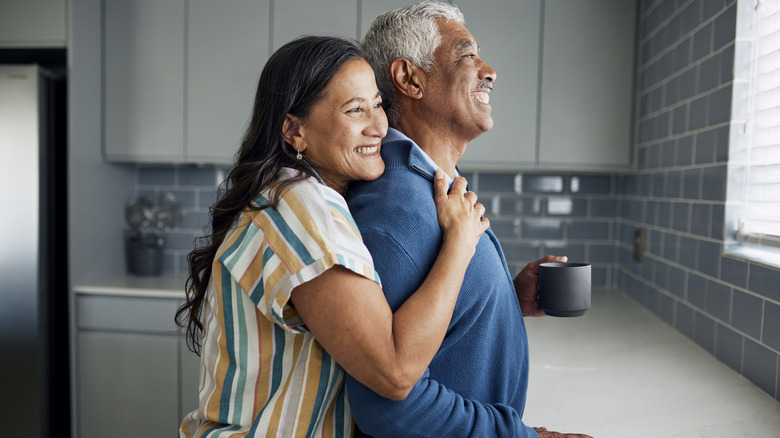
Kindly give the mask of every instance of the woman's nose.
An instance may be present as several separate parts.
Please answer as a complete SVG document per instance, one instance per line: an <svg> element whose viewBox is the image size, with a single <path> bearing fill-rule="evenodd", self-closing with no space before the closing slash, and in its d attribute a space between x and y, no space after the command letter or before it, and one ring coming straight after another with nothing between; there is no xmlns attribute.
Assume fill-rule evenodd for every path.
<svg viewBox="0 0 780 438"><path fill-rule="evenodd" d="M376 136L383 138L387 134L388 126L388 121L384 110L380 107L370 110L370 120L365 132L366 135L371 136Z"/></svg>

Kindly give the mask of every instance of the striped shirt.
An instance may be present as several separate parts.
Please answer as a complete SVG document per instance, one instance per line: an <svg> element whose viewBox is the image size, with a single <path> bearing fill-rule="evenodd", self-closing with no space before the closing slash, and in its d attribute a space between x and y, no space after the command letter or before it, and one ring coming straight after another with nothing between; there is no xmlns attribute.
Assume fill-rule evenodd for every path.
<svg viewBox="0 0 780 438"><path fill-rule="evenodd" d="M379 283L379 277L343 197L312 177L287 188L277 208L257 211L246 209L237 219L218 251L214 261L205 306L198 409L184 418L179 433L179 437L321 437L351 437L354 426L344 387L344 372L308 331L290 303L291 292L297 286L316 277L334 265L340 265ZM254 200L258 206L266 205L271 192L265 191ZM294 175L294 171L286 169L285 178Z"/></svg>

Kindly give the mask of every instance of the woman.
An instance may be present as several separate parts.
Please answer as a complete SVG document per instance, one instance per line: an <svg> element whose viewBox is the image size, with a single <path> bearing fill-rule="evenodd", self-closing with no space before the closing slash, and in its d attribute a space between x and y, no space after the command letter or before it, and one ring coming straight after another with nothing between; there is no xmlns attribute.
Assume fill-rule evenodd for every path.
<svg viewBox="0 0 780 438"><path fill-rule="evenodd" d="M342 196L351 180L379 178L385 168L378 149L388 127L373 72L353 42L331 37L303 37L284 46L272 55L260 76L252 118L223 196L212 209L212 234L207 244L189 254L190 272L187 287L187 302L177 311L177 321L186 326L191 349L201 353L200 409L184 417L179 436L352 436L353 424L343 388L344 370L386 398L403 399L422 375L440 345L449 323L462 280L479 238L489 225L473 192L466 193L464 178L456 178L448 195L443 172L434 180L434 195L444 237L439 257L421 288L393 315L382 293L379 279Z"/></svg>

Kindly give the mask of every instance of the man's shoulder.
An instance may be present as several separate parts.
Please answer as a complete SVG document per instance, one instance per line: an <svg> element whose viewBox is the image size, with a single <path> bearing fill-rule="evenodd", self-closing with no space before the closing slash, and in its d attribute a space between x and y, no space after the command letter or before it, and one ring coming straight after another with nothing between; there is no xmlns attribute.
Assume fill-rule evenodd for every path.
<svg viewBox="0 0 780 438"><path fill-rule="evenodd" d="M372 181L362 181L351 184L346 197L351 212L361 230L391 228L401 222L419 223L421 227L428 221L436 221L436 209L433 199L433 190L431 182L407 168L408 169L388 169L379 179Z"/></svg>
<svg viewBox="0 0 780 438"><path fill-rule="evenodd" d="M433 188L432 183L408 168L388 168L382 176L372 181L358 181L351 183L346 198L350 208L358 207L372 210L377 209L394 207L398 205L405 205L411 202L420 204L433 203Z"/></svg>

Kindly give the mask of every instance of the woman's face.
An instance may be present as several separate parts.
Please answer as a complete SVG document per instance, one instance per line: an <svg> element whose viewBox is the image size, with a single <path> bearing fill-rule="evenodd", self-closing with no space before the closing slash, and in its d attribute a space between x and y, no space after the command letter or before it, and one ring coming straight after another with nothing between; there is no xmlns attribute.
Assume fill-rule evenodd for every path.
<svg viewBox="0 0 780 438"><path fill-rule="evenodd" d="M384 171L384 163L380 155L380 140L386 135L388 126L387 118L381 106L381 97L377 87L373 70L364 59L346 61L325 87L323 98L314 105L308 117L300 122L293 147L298 146L301 153L317 171L328 186L343 194L349 182L356 180L372 180L378 178Z"/></svg>

